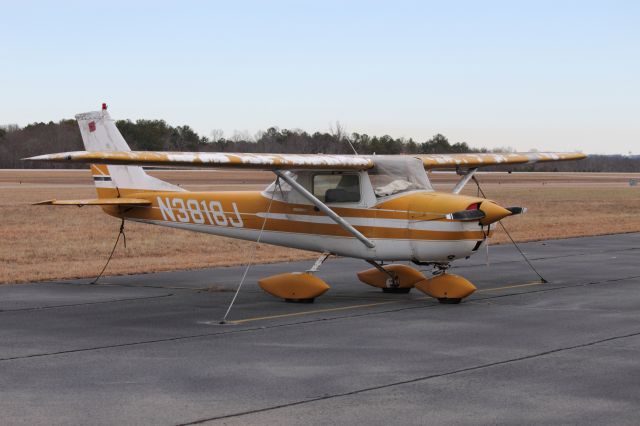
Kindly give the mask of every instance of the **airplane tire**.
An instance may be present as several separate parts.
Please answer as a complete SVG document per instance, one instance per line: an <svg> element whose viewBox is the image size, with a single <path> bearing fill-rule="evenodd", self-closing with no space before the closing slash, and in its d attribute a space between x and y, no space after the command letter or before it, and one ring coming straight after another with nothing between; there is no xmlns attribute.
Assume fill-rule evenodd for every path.
<svg viewBox="0 0 640 426"><path fill-rule="evenodd" d="M411 287L384 287L386 288L382 288L383 293L404 294L409 293L411 289Z"/></svg>
<svg viewBox="0 0 640 426"><path fill-rule="evenodd" d="M458 304L460 303L462 299L460 298L439 298L438 301L443 304Z"/></svg>
<svg viewBox="0 0 640 426"><path fill-rule="evenodd" d="M285 299L284 298L285 302L292 303L314 303L315 299L316 298L309 298L305 299Z"/></svg>

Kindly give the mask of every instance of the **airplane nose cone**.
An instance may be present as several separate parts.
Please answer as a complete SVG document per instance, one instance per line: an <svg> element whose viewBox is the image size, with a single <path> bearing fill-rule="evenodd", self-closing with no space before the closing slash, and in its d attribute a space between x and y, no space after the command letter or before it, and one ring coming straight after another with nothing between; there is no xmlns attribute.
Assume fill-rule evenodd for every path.
<svg viewBox="0 0 640 426"><path fill-rule="evenodd" d="M489 225L495 222L500 220L505 217L512 215L512 212L500 206L493 202L489 201L483 201L480 206L480 210L485 214L485 217L479 222L483 225Z"/></svg>

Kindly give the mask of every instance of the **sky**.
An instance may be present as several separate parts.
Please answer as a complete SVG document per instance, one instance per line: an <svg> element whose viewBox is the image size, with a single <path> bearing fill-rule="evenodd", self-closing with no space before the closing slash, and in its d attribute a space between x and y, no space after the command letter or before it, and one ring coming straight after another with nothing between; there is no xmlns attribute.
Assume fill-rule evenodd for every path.
<svg viewBox="0 0 640 426"><path fill-rule="evenodd" d="M227 138L238 132L251 134L272 127L325 132L338 121L347 132L410 138L421 142L440 132L452 142L465 142L474 147L551 151L581 150L587 153L640 153L640 1L604 1L386 1L158 1L52 2L0 0L0 125L55 121L98 108L106 101L113 119L163 119L172 125L189 125L204 137L221 128Z"/></svg>

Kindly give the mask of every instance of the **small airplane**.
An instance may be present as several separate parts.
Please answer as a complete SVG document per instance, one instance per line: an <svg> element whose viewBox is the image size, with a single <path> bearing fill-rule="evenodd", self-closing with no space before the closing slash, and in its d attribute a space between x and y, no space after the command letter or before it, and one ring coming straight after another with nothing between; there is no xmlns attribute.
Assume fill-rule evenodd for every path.
<svg viewBox="0 0 640 426"><path fill-rule="evenodd" d="M100 206L108 214L126 220L182 229L318 252L320 256L309 271L279 274L259 280L260 287L269 294L288 301L311 302L329 289L329 285L314 274L331 255L362 259L374 267L356 274L361 281L390 293L407 293L414 287L444 303L458 303L477 289L465 278L446 272L452 262L476 254L487 242L492 233L491 225L508 216L525 213L522 207L503 207L488 199L462 195L461 191L480 167L584 159L583 153L540 153L417 155L354 155L176 152L131 151L103 104L101 110L76 115L86 151L68 152L35 156L26 160L90 164L98 198L82 200L48 200L36 204L53 205ZM269 170L275 174L275 181L262 191L234 191L192 192L148 175L142 166ZM425 170L455 169L461 177L451 193L434 191ZM433 268L430 278L407 264L384 264L399 261L408 261Z"/></svg>

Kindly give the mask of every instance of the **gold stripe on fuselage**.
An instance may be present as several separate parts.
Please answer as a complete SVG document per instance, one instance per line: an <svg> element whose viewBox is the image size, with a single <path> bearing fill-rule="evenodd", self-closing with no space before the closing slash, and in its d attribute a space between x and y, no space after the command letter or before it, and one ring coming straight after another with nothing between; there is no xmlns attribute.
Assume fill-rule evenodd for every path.
<svg viewBox="0 0 640 426"><path fill-rule="evenodd" d="M273 200L269 209L270 199L257 191L225 192L160 192L105 188L97 188L99 197L121 196L148 199L152 202L152 206L130 208L104 207L105 212L118 217L160 223L239 228L250 230L260 230L264 224L265 231L345 237L353 236L335 223L321 223L318 219L327 218L322 212L315 211L312 205L296 204ZM410 229L408 221L452 223L442 217L444 213L463 209L472 202L477 202L477 198L438 193L413 193L381 204L372 208L348 208L331 206L336 213L347 220L369 220L370 224L353 226L368 238L414 240L482 240L485 236L482 230L464 230L460 228L453 230ZM390 227L388 219L406 221L407 227ZM292 215L292 218L269 218L265 223L264 218L268 209L270 214ZM406 211L412 205L428 206L429 211ZM305 222L304 216L314 220Z"/></svg>

